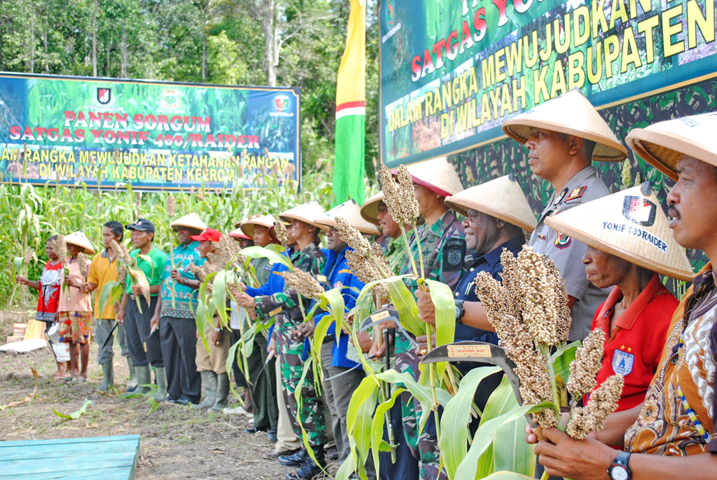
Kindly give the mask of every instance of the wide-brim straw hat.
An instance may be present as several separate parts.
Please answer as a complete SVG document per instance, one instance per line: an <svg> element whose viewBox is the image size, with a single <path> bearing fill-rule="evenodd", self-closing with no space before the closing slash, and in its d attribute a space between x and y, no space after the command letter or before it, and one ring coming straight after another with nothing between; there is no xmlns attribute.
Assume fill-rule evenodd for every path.
<svg viewBox="0 0 717 480"><path fill-rule="evenodd" d="M614 162L624 160L627 156L627 150L619 141L608 125L585 96L578 90L572 90L562 95L537 106L511 119L505 121L502 126L503 133L524 145L530 136L532 127L573 135L596 142L592 157L596 161Z"/></svg>
<svg viewBox="0 0 717 480"><path fill-rule="evenodd" d="M316 219L324 216L326 212L322 206L316 201L311 201L288 210L279 215L280 220L290 223L293 220L297 220L315 226L320 229L326 228L314 222Z"/></svg>
<svg viewBox="0 0 717 480"><path fill-rule="evenodd" d="M661 208L657 197L651 190L649 181L638 186L588 202L547 218L544 222L551 228L597 249L619 257L627 261L663 275L682 280L692 280L694 276L690 263L683 248L674 240L667 218Z"/></svg>
<svg viewBox="0 0 717 480"><path fill-rule="evenodd" d="M382 191L378 193L378 194L372 197L363 204L360 209L360 214L363 219L370 223L374 225L379 225L378 216L378 208L380 203L385 200L385 196Z"/></svg>
<svg viewBox="0 0 717 480"><path fill-rule="evenodd" d="M335 227L337 224L336 217L342 217L358 230L363 233L378 236L379 232L375 225L365 220L361 214L361 208L354 200L350 199L326 212L324 216L316 219L317 224L327 227Z"/></svg>
<svg viewBox="0 0 717 480"><path fill-rule="evenodd" d="M65 244L69 243L78 246L83 249L84 253L91 255L96 253L95 248L84 233L79 231L70 234L64 237Z"/></svg>
<svg viewBox="0 0 717 480"><path fill-rule="evenodd" d="M254 239L248 236L243 232L241 228L235 228L237 229L231 231L228 235L231 237L254 241L252 240Z"/></svg>
<svg viewBox="0 0 717 480"><path fill-rule="evenodd" d="M660 122L642 129L638 128L631 130L625 141L631 149L644 160L675 181L679 178L675 168L684 154L717 167L717 114L710 113Z"/></svg>
<svg viewBox="0 0 717 480"><path fill-rule="evenodd" d="M444 197L456 194L464 189L460 179L453 165L449 163L446 157L440 157L428 161L412 164L407 166L409 172L414 183L422 186ZM397 175L398 170L392 170L393 175Z"/></svg>
<svg viewBox="0 0 717 480"><path fill-rule="evenodd" d="M265 227L269 230L269 234L274 238L274 224L276 220L273 215L265 215L261 216L241 222L240 229L248 236L253 239L254 233L254 226L257 225Z"/></svg>
<svg viewBox="0 0 717 480"><path fill-rule="evenodd" d="M445 199L445 203L454 210L467 217L468 209L475 210L503 220L524 230L531 232L536 228L537 224L535 216L521 187L511 174L490 181L467 189Z"/></svg>
<svg viewBox="0 0 717 480"><path fill-rule="evenodd" d="M182 217L171 223L170 227L185 227L195 229L200 231L204 231L208 226L201 220L197 214L192 212Z"/></svg>

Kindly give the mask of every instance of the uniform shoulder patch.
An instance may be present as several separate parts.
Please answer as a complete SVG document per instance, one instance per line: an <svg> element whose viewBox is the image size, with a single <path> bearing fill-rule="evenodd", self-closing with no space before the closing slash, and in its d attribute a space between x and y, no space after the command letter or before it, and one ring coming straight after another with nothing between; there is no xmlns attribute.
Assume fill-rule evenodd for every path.
<svg viewBox="0 0 717 480"><path fill-rule="evenodd" d="M558 234L555 241L555 246L559 249L564 249L570 246L572 240L571 237L562 233L558 232Z"/></svg>
<svg viewBox="0 0 717 480"><path fill-rule="evenodd" d="M443 247L443 271L453 272L462 270L466 251L466 243L464 238L453 238L447 239Z"/></svg>
<svg viewBox="0 0 717 480"><path fill-rule="evenodd" d="M578 198L582 197L586 190L587 186L582 186L574 189L570 191L565 200L565 202L578 199Z"/></svg>

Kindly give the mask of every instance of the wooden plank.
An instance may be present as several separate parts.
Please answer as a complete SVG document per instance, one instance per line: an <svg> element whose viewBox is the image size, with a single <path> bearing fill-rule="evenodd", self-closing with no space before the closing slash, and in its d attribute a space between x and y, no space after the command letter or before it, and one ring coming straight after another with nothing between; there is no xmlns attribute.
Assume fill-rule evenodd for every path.
<svg viewBox="0 0 717 480"><path fill-rule="evenodd" d="M54 440L26 441L0 442L0 480L30 479L94 478L104 480L133 480L139 455L139 435L127 435L111 437L96 437Z"/></svg>
<svg viewBox="0 0 717 480"><path fill-rule="evenodd" d="M4 461L13 460L20 460L26 458L36 458L40 457L44 459L57 458L70 458L74 455L79 455L86 456L109 451L122 452L120 451L134 452L137 448L137 440L132 441L127 441L115 442L110 444L106 442L94 443L73 443L66 445L54 445L50 446L29 444L25 446L8 447L4 448L0 444L0 466Z"/></svg>
<svg viewBox="0 0 717 480"><path fill-rule="evenodd" d="M35 445L62 445L78 443L116 442L114 441L134 440L139 441L140 435L125 435L123 436L89 437L84 437L64 439L50 439L42 440L20 441L8 441L0 442L0 448L4 447L25 446L30 444Z"/></svg>

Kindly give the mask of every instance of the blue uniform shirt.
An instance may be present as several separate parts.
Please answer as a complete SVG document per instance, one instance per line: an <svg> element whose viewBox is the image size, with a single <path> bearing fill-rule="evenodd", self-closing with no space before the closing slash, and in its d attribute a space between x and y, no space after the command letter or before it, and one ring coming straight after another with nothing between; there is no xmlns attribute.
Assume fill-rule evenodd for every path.
<svg viewBox="0 0 717 480"><path fill-rule="evenodd" d="M326 276L329 288L337 288L346 287L341 290L345 305L345 311L348 312L355 306L358 295L364 286L364 283L359 280L348 265L345 254L351 248L349 246L341 252L329 251L326 264L323 273ZM347 353L349 341L349 337L345 332L340 332L338 345L335 340L336 336L335 322L331 315L326 312L320 312L315 315L315 323L318 325L325 317L331 320L332 324L327 331L327 335L334 335L332 356L333 357L331 366L335 367L352 368L358 367L359 364L347 358Z"/></svg>
<svg viewBox="0 0 717 480"><path fill-rule="evenodd" d="M523 237L517 237L502 244L492 250L474 261L458 284L455 290L455 294L456 300L462 300L470 302L480 302L475 289L475 280L478 274L482 272L487 272L496 280L501 281L502 265L500 261L500 257L504 248L510 251L516 256L522 249L524 242ZM498 337L496 333L483 330L459 323L457 323L455 333L455 341L481 341L498 345Z"/></svg>

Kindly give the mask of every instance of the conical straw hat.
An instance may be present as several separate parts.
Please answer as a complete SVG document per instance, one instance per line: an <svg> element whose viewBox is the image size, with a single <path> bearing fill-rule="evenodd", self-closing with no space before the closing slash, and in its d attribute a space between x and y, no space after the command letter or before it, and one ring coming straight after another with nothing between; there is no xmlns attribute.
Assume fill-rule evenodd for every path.
<svg viewBox="0 0 717 480"><path fill-rule="evenodd" d="M661 208L657 198L650 188L650 183L646 182L641 185L588 202L547 218L545 222L551 228L593 247L663 275L682 280L692 280L694 275L689 261L684 251L674 239L669 227L667 218Z"/></svg>
<svg viewBox="0 0 717 480"><path fill-rule="evenodd" d="M231 237L244 239L247 240L253 240L254 239L248 236L243 232L241 228L235 228L237 229L231 231L228 235Z"/></svg>
<svg viewBox="0 0 717 480"><path fill-rule="evenodd" d="M240 225L240 229L248 236L253 239L254 231L254 226L257 225L265 227L269 230L271 235L274 227L275 219L272 215L266 215L243 221Z"/></svg>
<svg viewBox="0 0 717 480"><path fill-rule="evenodd" d="M384 201L385 197L384 192L380 192L368 200L361 207L360 211L361 217L370 223L374 225L378 225L379 223L377 215L378 215L378 207L380 202Z"/></svg>
<svg viewBox="0 0 717 480"><path fill-rule="evenodd" d="M335 217L342 217L358 230L363 233L374 235L379 235L377 227L365 220L361 215L361 209L355 201L351 199L325 212L325 216L316 218L316 223L325 227L333 227L337 225Z"/></svg>
<svg viewBox="0 0 717 480"><path fill-rule="evenodd" d="M467 189L445 199L445 204L466 217L468 209L476 210L500 219L517 226L529 232L533 231L537 225L535 216L520 186L512 175L507 175Z"/></svg>
<svg viewBox="0 0 717 480"><path fill-rule="evenodd" d="M449 163L446 157L442 157L423 162L412 164L407 166L408 170L412 177L414 183L422 186L445 197L456 194L464 189L460 179L453 165ZM395 176L398 170L393 170L392 172Z"/></svg>
<svg viewBox="0 0 717 480"><path fill-rule="evenodd" d="M171 223L171 227L177 227L181 226L191 228L202 231L209 227L202 221L196 213L190 213L186 215Z"/></svg>
<svg viewBox="0 0 717 480"><path fill-rule="evenodd" d="M295 219L308 224L315 226L320 229L326 228L314 222L316 219L322 217L326 213L323 207L316 201L312 201L293 208L279 215L279 216L282 221L290 222Z"/></svg>
<svg viewBox="0 0 717 480"><path fill-rule="evenodd" d="M82 248L85 254L89 254L91 255L95 253L95 248L83 232L78 231L70 234L64 237L65 243L73 244Z"/></svg>
<svg viewBox="0 0 717 480"><path fill-rule="evenodd" d="M584 95L578 90L572 90L562 95L537 106L532 109L504 122L502 128L504 133L524 145L531 134L531 127L541 128L562 133L573 135L596 142L592 160L601 161L621 161L627 157L627 150L620 142L607 124Z"/></svg>
<svg viewBox="0 0 717 480"><path fill-rule="evenodd" d="M717 167L717 113L709 113L700 115L692 116L656 123L644 129L633 129L626 138L626 142L631 149L644 160L672 179L677 181L678 175L675 169L683 154Z"/></svg>

